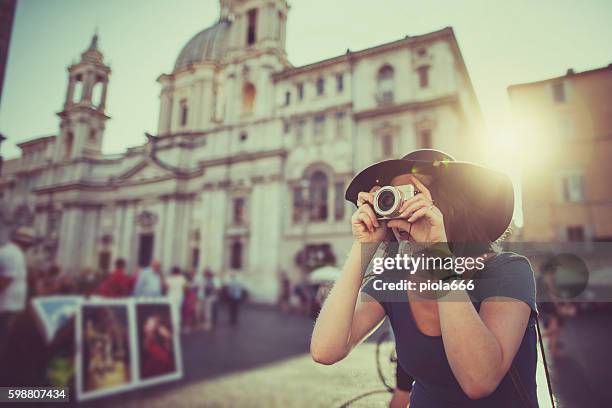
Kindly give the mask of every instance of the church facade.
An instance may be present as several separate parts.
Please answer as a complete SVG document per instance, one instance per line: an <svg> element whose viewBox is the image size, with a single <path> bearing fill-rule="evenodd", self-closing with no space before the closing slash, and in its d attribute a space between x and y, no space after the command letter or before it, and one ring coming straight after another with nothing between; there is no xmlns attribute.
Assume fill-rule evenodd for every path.
<svg viewBox="0 0 612 408"><path fill-rule="evenodd" d="M478 160L473 149L481 129L481 113L452 28L403 39L302 66L293 66L287 58L285 43L288 4L283 0L221 0L219 22L195 35L180 52L172 72L158 77L161 88L158 133L147 137L147 142L120 155L103 155L106 93L111 73L94 37L78 63L70 66L65 104L59 115L58 134L21 143L22 157L5 162L0 181L0 193L18 219L30 226L35 239L30 258L54 262L69 274L88 269L107 270L116 258L126 258L130 271L159 259L165 272L174 265L199 271L208 267L220 277L237 272L256 300L272 301L277 297L280 273L285 271L293 282L300 281L309 270L323 263L341 262L351 243L349 220L353 209L344 199L344 192L353 175L375 161L400 156L415 148L434 147L447 151L459 159Z"/></svg>

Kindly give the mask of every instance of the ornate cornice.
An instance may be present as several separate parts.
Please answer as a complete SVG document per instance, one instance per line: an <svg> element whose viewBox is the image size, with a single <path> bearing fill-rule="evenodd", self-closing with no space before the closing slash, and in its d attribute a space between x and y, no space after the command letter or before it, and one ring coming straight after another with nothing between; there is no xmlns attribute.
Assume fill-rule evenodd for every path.
<svg viewBox="0 0 612 408"><path fill-rule="evenodd" d="M207 167L212 166L229 165L242 162L248 161L252 161L264 158L277 157L283 158L287 157L288 153L286 149L276 149L261 152L249 153L243 153L228 157L219 159L203 160L198 163L200 167L206 168Z"/></svg>
<svg viewBox="0 0 612 408"><path fill-rule="evenodd" d="M447 27L440 30L417 36L407 36L403 39L368 48L363 50L352 52L349 49L345 54L299 67L289 68L273 75L273 81L275 82L308 72L324 69L330 66L342 63L350 63L373 55L407 47L412 47L440 39L450 36L454 36L452 28Z"/></svg>
<svg viewBox="0 0 612 408"><path fill-rule="evenodd" d="M408 111L417 111L422 109L426 109L447 104L458 104L459 100L457 94L455 94L445 96L424 101L408 102L399 104L387 105L365 110L360 111L353 114L354 119L357 120L366 119L381 116L400 113Z"/></svg>

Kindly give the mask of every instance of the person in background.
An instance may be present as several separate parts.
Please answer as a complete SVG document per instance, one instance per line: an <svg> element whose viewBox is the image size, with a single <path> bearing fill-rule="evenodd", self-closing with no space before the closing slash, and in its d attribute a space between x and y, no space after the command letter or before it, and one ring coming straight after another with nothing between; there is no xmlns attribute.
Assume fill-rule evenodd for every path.
<svg viewBox="0 0 612 408"><path fill-rule="evenodd" d="M25 257L21 249L9 239L11 231L9 221L5 219L0 209L0 358L3 358L7 345L7 340L15 319L17 315L25 309L27 292L26 271Z"/></svg>
<svg viewBox="0 0 612 408"><path fill-rule="evenodd" d="M195 280L195 271L190 271L186 277L185 291L184 299L182 303L182 315L183 326L185 327L185 331L189 331L195 329L197 322L196 318L197 314L198 296L199 288Z"/></svg>
<svg viewBox="0 0 612 408"><path fill-rule="evenodd" d="M163 282L161 271L161 265L157 260L153 260L149 266L141 269L136 280L133 294L137 297L158 297L162 296Z"/></svg>
<svg viewBox="0 0 612 408"><path fill-rule="evenodd" d="M117 298L118 297L126 297L132 295L133 279L126 273L126 263L124 259L120 258L115 261L115 268L102 282L98 288L97 294L101 296Z"/></svg>
<svg viewBox="0 0 612 408"><path fill-rule="evenodd" d="M278 300L279 308L284 312L288 312L290 308L291 284L286 272L282 271L280 275L280 285L279 302Z"/></svg>
<svg viewBox="0 0 612 408"><path fill-rule="evenodd" d="M308 287L306 283L303 282L296 285L294 289L294 292L298 299L300 307L300 313L303 315L309 315L310 305L309 292Z"/></svg>
<svg viewBox="0 0 612 408"><path fill-rule="evenodd" d="M227 298L230 317L230 321L231 325L236 325L238 322L239 306L245 294L245 290L239 280L238 276L234 273L230 275L230 278L226 288L227 290Z"/></svg>
<svg viewBox="0 0 612 408"><path fill-rule="evenodd" d="M205 283L204 274L204 270L200 273L195 272L195 276L193 278L193 283L197 290L196 302L195 313L195 322L197 326L201 328L205 325L204 304L204 281Z"/></svg>
<svg viewBox="0 0 612 408"><path fill-rule="evenodd" d="M218 298L217 290L217 286L213 272L207 268L204 272L203 297L203 302L204 330L210 330L216 321L216 310Z"/></svg>
<svg viewBox="0 0 612 408"><path fill-rule="evenodd" d="M177 325L177 327L181 328L181 313L180 313L184 298L184 294L186 283L185 277L181 273L179 266L173 266L170 276L166 279L167 291L167 296L172 304L174 316L174 321Z"/></svg>

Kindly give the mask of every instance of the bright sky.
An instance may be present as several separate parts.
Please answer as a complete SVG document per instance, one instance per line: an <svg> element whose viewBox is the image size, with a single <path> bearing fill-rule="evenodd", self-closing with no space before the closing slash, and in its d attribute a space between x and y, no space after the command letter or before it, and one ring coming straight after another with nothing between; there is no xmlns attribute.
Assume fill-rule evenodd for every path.
<svg viewBox="0 0 612 408"><path fill-rule="evenodd" d="M510 122L506 87L511 84L538 80L561 75L570 67L579 71L607 65L612 62L612 3L608 0L514 0L510 1L408 0L290 0L287 49L290 60L297 66L344 53L348 47L355 50L450 26L454 29L490 131L492 151L511 152L512 141L507 129ZM144 142L144 131L156 132L160 89L155 79L162 73L169 73L181 48L196 33L215 22L218 17L218 0L118 0L96 1L74 0L19 0L17 9L5 82L0 108L0 131L10 138L1 147L6 158L18 155L17 142L57 132L59 122L55 113L60 110L66 93L67 77L66 67L86 48L96 27L100 34L99 46L112 70L106 112L113 118L107 123L104 145L105 153L116 153ZM510 166L512 157L506 153L505 167Z"/></svg>

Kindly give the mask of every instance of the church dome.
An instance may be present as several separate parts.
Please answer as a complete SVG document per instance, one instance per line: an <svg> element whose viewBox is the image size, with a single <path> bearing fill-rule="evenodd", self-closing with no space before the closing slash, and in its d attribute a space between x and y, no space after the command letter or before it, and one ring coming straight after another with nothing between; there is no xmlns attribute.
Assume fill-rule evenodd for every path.
<svg viewBox="0 0 612 408"><path fill-rule="evenodd" d="M174 69L175 72L185 68L192 64L200 62L209 61L215 62L220 61L226 52L228 47L229 31L231 23L227 20L222 20L214 25L196 34L184 47L177 58Z"/></svg>

